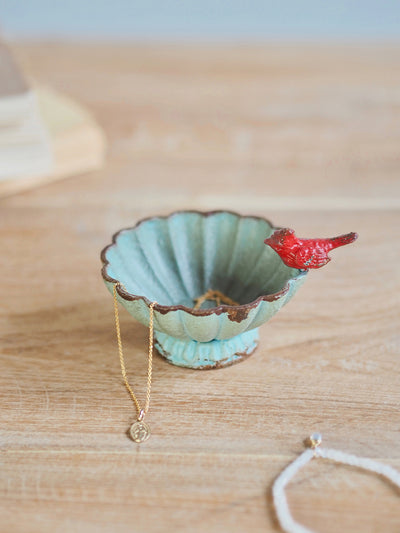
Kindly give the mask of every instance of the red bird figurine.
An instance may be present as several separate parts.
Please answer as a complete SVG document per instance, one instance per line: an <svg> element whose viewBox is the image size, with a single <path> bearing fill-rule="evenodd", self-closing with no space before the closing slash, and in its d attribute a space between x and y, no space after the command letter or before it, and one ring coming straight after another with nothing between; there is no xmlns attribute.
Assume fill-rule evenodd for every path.
<svg viewBox="0 0 400 533"><path fill-rule="evenodd" d="M320 239L300 239L295 236L294 230L288 228L276 230L269 238L265 239L264 243L272 247L279 255L284 263L289 267L306 270L312 268L319 268L327 264L331 260L327 253L333 249L354 242L358 237L357 233L351 233L332 238Z"/></svg>

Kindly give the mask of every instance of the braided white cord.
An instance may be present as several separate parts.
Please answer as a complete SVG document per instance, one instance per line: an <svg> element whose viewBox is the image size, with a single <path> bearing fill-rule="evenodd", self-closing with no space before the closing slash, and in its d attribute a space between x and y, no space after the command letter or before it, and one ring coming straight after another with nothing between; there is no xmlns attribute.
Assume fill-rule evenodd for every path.
<svg viewBox="0 0 400 533"><path fill-rule="evenodd" d="M307 449L296 459L285 468L275 481L272 488L273 502L278 520L282 530L288 533L314 533L313 531L301 525L292 518L285 493L285 487L298 471L303 467L314 457L319 457L374 472L386 478L400 489L400 472L389 466L373 460L356 456L332 449L317 448L315 449Z"/></svg>
<svg viewBox="0 0 400 533"><path fill-rule="evenodd" d="M275 481L272 488L273 502L278 520L282 529L288 533L313 533L311 529L306 528L295 521L292 517L289 508L285 493L285 488L288 483L302 467L304 467L314 456L314 450L310 449L306 449L302 454L285 468Z"/></svg>
<svg viewBox="0 0 400 533"><path fill-rule="evenodd" d="M342 452L338 450L322 448L316 448L315 453L320 457L359 468L371 471L386 478L400 489L400 472L399 472L390 466L368 458L360 457Z"/></svg>

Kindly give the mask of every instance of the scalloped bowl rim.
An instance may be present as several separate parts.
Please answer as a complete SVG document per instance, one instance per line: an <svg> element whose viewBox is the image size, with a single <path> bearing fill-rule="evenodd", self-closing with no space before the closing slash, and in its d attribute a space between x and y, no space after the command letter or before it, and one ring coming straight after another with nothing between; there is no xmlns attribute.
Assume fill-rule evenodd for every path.
<svg viewBox="0 0 400 533"><path fill-rule="evenodd" d="M117 292L121 298L127 301L133 301L142 300L149 308L152 302L145 295L136 295L127 291L119 280L112 277L108 274L107 269L110 263L106 256L108 250L117 246L117 237L124 232L133 231L137 229L142 224L155 219L162 219L166 220L178 214L196 214L206 217L222 213L234 215L235 217L252 219L265 221L272 229L282 229L273 225L270 220L264 217L252 215L245 215L229 210L216 210L210 211L188 210L178 210L166 215L158 215L146 217L141 219L133 226L121 229L113 234L111 243L102 249L100 257L103 264L101 271L104 281L116 285ZM274 293L259 296L258 298L246 304L241 304L237 306L228 305L224 304L206 309L194 309L181 304L173 305L166 305L158 304L154 305L154 310L163 314L174 311L180 310L186 313L196 316L209 316L213 314L231 313L240 311L241 309L249 311L257 306L263 301L271 302L277 300L286 295L290 288L291 283L307 275L308 270L298 270L298 275L290 278L280 290Z"/></svg>

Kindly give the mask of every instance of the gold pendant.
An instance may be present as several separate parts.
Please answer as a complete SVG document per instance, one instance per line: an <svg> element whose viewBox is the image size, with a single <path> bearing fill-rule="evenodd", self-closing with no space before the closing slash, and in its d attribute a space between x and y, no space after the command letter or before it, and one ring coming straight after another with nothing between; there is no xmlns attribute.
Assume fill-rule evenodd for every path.
<svg viewBox="0 0 400 533"><path fill-rule="evenodd" d="M144 422L139 420L132 424L131 428L130 429L130 435L133 441L137 443L141 443L147 440L150 436L150 429L148 425Z"/></svg>

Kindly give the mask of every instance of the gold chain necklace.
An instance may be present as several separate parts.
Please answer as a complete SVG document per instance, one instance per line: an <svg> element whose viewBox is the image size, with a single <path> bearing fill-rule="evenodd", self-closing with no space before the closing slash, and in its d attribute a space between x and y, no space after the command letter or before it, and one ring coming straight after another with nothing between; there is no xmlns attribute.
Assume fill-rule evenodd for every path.
<svg viewBox="0 0 400 533"><path fill-rule="evenodd" d="M144 418L148 411L150 402L152 375L153 343L154 319L154 307L157 303L156 301L152 302L149 307L149 342L148 359L147 388L145 404L144 408L142 408L132 388L129 383L127 376L123 352L120 329L117 293L117 285L122 286L121 282L113 285L113 292L116 330L121 371L125 386L129 393L135 405L137 412L137 421L133 423L129 431L132 440L137 443L141 443L147 440L150 435L150 427L144 422ZM232 300L219 291L210 289L201 296L195 299L196 304L193 309L199 309L204 301L209 300L215 300L219 306L222 302L229 305L240 305Z"/></svg>
<svg viewBox="0 0 400 533"><path fill-rule="evenodd" d="M150 435L150 427L144 422L144 418L148 411L150 403L151 386L152 376L153 342L154 305L158 302L152 302L149 307L150 311L149 320L149 343L148 360L147 387L145 404L144 408L142 408L133 390L128 381L122 346L120 328L116 283L113 288L115 319L116 330L121 371L125 385L135 405L137 412L137 421L133 423L130 429L130 435L133 441L137 443L141 443L147 440Z"/></svg>

